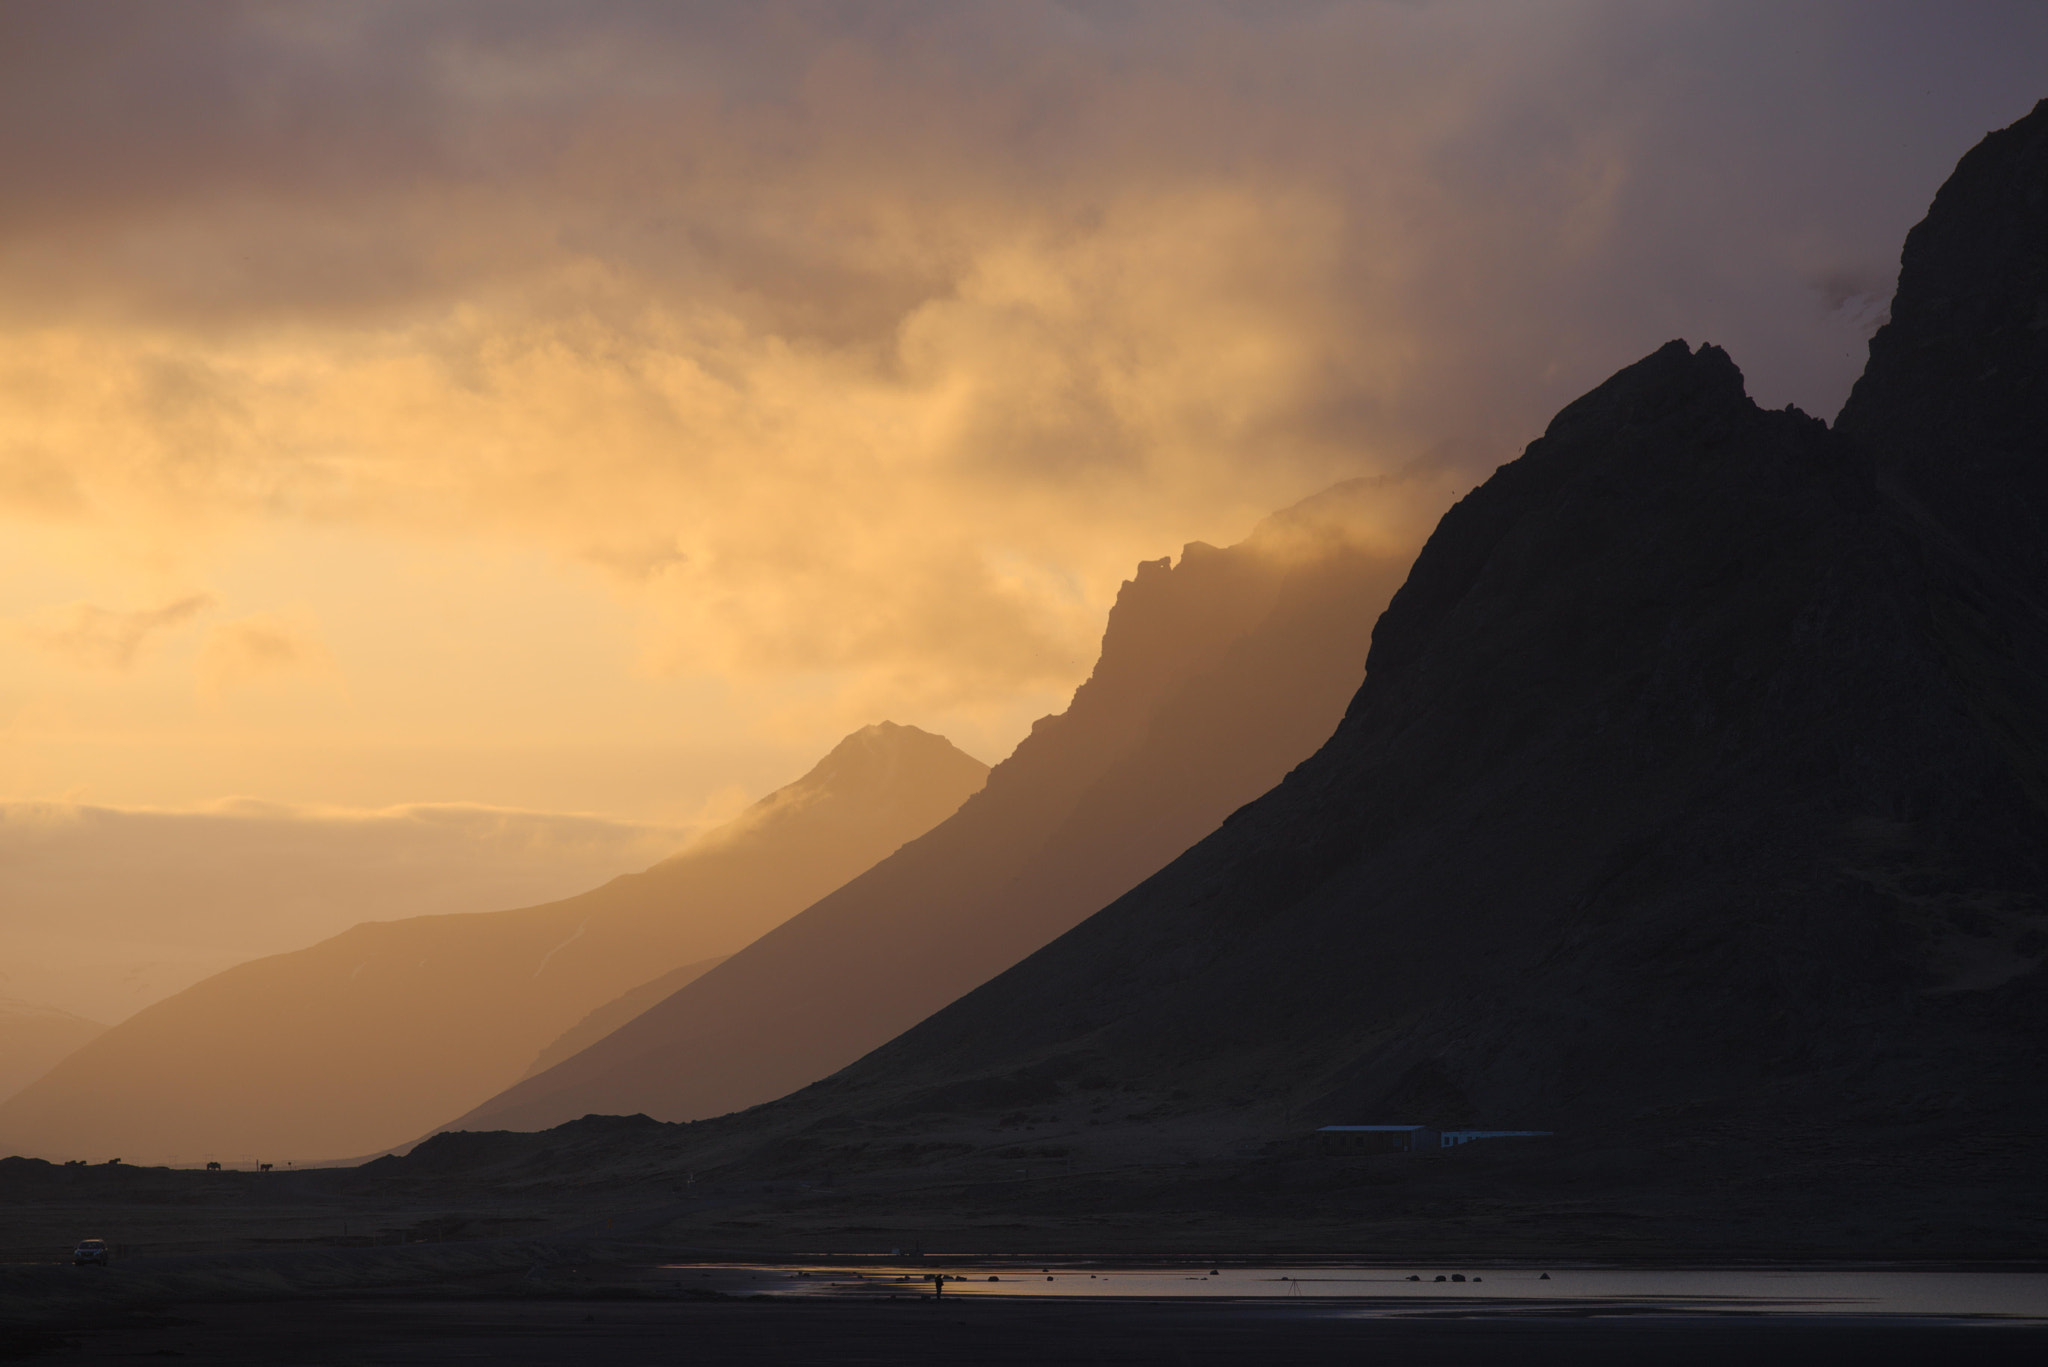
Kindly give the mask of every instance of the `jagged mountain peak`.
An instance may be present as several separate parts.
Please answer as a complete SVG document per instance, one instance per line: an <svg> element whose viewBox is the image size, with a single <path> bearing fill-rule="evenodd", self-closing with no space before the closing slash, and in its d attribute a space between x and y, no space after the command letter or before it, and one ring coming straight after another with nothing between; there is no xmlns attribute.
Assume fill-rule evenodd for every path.
<svg viewBox="0 0 2048 1367"><path fill-rule="evenodd" d="M2048 821L2025 793L2048 705L2026 525L2048 513L2038 475L2048 451L2038 332L1999 291L2030 280L2048 237L2031 226L2048 198L2048 115L2039 111L1968 158L1909 247L1896 313L1837 432L1797 409L1760 410L1721 348L1670 342L1565 407L1535 443L1447 512L1375 629L1366 680L1328 745L1184 857L1056 942L817 1089L783 1102L793 1118L823 1109L875 1120L958 1111L981 1081L1028 1077L1049 1106L1084 1074L1182 1098L1149 1124L1187 1142L1279 1121L1454 1120L1624 1131L1704 1108L1734 1130L1783 1133L1856 1113L1876 1144L1901 1142L1937 1083L1983 1125L2033 1124L2048 1101L2028 1071L2044 1010ZM1916 299L1949 279L1981 283L1981 308Z"/></svg>
<svg viewBox="0 0 2048 1367"><path fill-rule="evenodd" d="M668 1163L748 1177L870 1168L880 1188L969 1190L984 1214L1010 1202L1095 1220L1115 1209L1186 1218L1224 1206L1311 1215L1425 1244L1458 1227L1612 1251L1654 1226L1667 1247L1705 1231L1729 1250L2021 1256L2038 1247L2043 1207L2027 1162L2048 1119L2048 622L2040 607L2048 512L2048 301L2027 312L2048 251L2048 103L1967 158L1908 247L1898 303L1836 431L1795 409L1761 411L1719 347L1666 344L1568 406L1537 440L1445 515L1374 631L1367 677L1328 743L1183 855L1067 933L838 1073L776 1102L660 1138ZM1430 1216L1393 1168L1345 1168L1307 1156L1307 1130L1323 1124L1459 1124L1558 1131L1547 1156L1447 1162ZM1051 1123L1069 1173L990 1183L991 1158L1024 1154L1016 1130ZM522 1147L532 1168L555 1164L553 1134ZM1158 563L1133 582L1164 590L1182 570Z"/></svg>
<svg viewBox="0 0 2048 1367"><path fill-rule="evenodd" d="M988 766L957 748L948 738L918 728L886 720L861 727L842 738L810 770L787 787L795 789L818 790L860 790L899 781L922 767L934 767L950 772L976 766L985 771Z"/></svg>
<svg viewBox="0 0 2048 1367"><path fill-rule="evenodd" d="M1988 136L1963 159L1904 243L1899 281L1888 322L1871 339L1869 362L1838 417L1837 427L1873 458L1886 491L1926 528L1939 531L1951 548L2015 578L2038 604L2048 603L2048 374L2048 99L2026 117Z"/></svg>
<svg viewBox="0 0 2048 1367"><path fill-rule="evenodd" d="M703 835L673 858L699 857L713 850L737 848L773 839L790 823L832 822L859 825L898 821L909 812L919 832L945 817L985 782L989 767L939 735L911 726L884 721L867 725L845 736L803 776L753 803L735 819Z"/></svg>
<svg viewBox="0 0 2048 1367"><path fill-rule="evenodd" d="M1111 609L1097 666L1061 715L1043 719L953 818L577 1056L524 1081L458 1124L536 1126L593 1110L642 1110L663 1118L691 1118L750 1104L824 1075L1020 958L1177 854L1241 803L1266 789L1326 736L1362 673L1365 631L1397 575L1401 556L1325 540L1306 554L1278 557L1245 542L1226 549L1191 542L1179 556L1141 562Z"/></svg>

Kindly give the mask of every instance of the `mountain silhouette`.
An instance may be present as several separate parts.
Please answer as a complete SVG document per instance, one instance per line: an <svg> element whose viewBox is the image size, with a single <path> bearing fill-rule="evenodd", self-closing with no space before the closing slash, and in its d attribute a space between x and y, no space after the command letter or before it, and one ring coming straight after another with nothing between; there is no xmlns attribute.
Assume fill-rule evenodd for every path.
<svg viewBox="0 0 2048 1367"><path fill-rule="evenodd" d="M1590 1135L1662 1132L1704 1147L1806 1142L1834 1156L1918 1153L1935 1181L1979 1181L1956 1147L2037 1132L2048 1113L2041 1046L2048 1029L2048 232L2048 101L1968 154L1907 241L1894 309L1837 424L1752 404L1734 362L1717 347L1668 344L1565 408L1528 449L1446 513L1374 630L1366 678L1330 741L1274 790L1099 914L832 1078L725 1127L761 1138L782 1131L812 1165L846 1163L885 1123L921 1127L1019 1105L1054 1107L1118 1086L1159 1103L1143 1115L1154 1146L1300 1133L1322 1123L1482 1124ZM1823 1166L1857 1209L1873 1213L1883 1170Z"/></svg>
<svg viewBox="0 0 2048 1367"><path fill-rule="evenodd" d="M1194 542L1178 560L1146 561L1123 587L1108 620L1098 664L1064 713L1041 720L977 795L945 822L579 1054L523 1081L455 1122L456 1127L542 1128L589 1112L644 1113L668 1121L716 1115L768 1100L829 1074L1023 958L1168 862L1239 806L1270 787L1328 736L1362 675L1368 625L1392 592L1404 560L1374 547L1358 529L1376 494L1373 481L1351 481L1268 518L1243 542L1224 550Z"/></svg>
<svg viewBox="0 0 2048 1367"><path fill-rule="evenodd" d="M937 735L885 722L849 735L808 773L662 863L573 898L518 910L368 922L306 949L240 964L148 1008L102 1035L0 1107L0 1150L55 1157L320 1159L402 1144L450 1113L514 1082L550 1042L632 988L717 961L949 815L984 782L987 768Z"/></svg>

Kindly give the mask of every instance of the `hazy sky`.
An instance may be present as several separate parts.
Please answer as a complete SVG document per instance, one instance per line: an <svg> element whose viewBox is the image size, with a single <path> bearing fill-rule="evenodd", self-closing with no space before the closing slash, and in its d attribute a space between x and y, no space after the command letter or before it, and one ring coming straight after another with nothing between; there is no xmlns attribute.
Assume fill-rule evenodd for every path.
<svg viewBox="0 0 2048 1367"><path fill-rule="evenodd" d="M2048 6L2035 3L998 3L40 3L6 0L0 28L0 798L188 809L231 796L356 807L451 801L681 823L792 778L848 729L884 717L938 731L992 761L1084 674L1114 589L1138 559L1243 536L1257 516L1345 476L1387 474L1384 537L1412 544L1452 496L1516 453L1560 404L1673 336L1728 346L1761 402L1833 414L1889 290L1900 240L1961 152L2048 93Z"/></svg>

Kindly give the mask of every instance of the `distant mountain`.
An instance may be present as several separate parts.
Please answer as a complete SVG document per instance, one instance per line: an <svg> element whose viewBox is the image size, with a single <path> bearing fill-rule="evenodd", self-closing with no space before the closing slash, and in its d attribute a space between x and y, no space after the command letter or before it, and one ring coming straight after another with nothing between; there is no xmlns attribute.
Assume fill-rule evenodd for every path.
<svg viewBox="0 0 2048 1367"><path fill-rule="evenodd" d="M1101 1112L1102 1087L1141 1091L1153 1146L1299 1134L1315 1124L1394 1122L1549 1128L1578 1136L1660 1134L1689 1154L1804 1145L1838 1207L1880 1226L1891 1155L1916 1155L1915 1181L2034 1183L2038 1178L1959 1155L2031 1152L2048 1110L2048 256L2048 102L1966 156L1906 245L1897 301L1835 430L1795 410L1758 410L1723 351L1673 342L1562 410L1542 437L1446 514L1375 629L1365 682L1327 746L1162 872L1077 928L825 1083L733 1124L809 1135L806 1161L829 1166L895 1127L1017 1106Z"/></svg>
<svg viewBox="0 0 2048 1367"><path fill-rule="evenodd" d="M234 798L197 810L122 809L66 802L0 802L0 992L24 995L95 1020L114 1022L239 963L312 945L372 916L391 920L534 905L588 890L624 870L644 868L682 847L693 832L679 826L461 803L417 803L372 810L297 807Z"/></svg>
<svg viewBox="0 0 2048 1367"><path fill-rule="evenodd" d="M729 957L721 956L681 966L627 991L591 1011L541 1050L521 1076L533 1076L573 1056L611 1033Z"/></svg>
<svg viewBox="0 0 2048 1367"><path fill-rule="evenodd" d="M1392 591L1406 558L1373 548L1357 529L1374 506L1375 486L1355 480L1268 519L1244 542L1225 550L1191 543L1180 558L1142 563L1113 606L1097 667L1063 714L1044 719L955 816L581 1053L513 1087L454 1123L459 1127L541 1128L589 1112L642 1112L666 1120L716 1115L770 1099L832 1072L1028 955L1169 861L1279 779L1326 738L1361 679L1369 625Z"/></svg>
<svg viewBox="0 0 2048 1367"><path fill-rule="evenodd" d="M70 1054L106 1030L106 1026L59 1009L8 999L0 999L0 1102L37 1079Z"/></svg>
<svg viewBox="0 0 2048 1367"><path fill-rule="evenodd" d="M444 1117L513 1083L542 1050L589 1013L659 974L729 954L952 813L984 780L988 769L939 736L884 722L848 736L809 773L659 865L564 901L510 911L365 923L307 949L241 964L136 1014L0 1106L0 1151L54 1157L319 1159L403 1143Z"/></svg>

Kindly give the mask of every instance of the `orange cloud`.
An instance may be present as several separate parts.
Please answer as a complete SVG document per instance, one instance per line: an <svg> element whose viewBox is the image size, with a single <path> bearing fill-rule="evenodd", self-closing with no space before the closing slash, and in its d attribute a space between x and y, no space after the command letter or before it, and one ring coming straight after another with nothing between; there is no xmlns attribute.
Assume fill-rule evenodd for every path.
<svg viewBox="0 0 2048 1367"><path fill-rule="evenodd" d="M152 601L203 584L238 622L275 601L270 579L317 606L323 634L222 625L198 664L211 694L334 668L381 714L265 716L349 744L436 734L482 710L515 731L542 722L585 744L605 726L687 715L701 740L818 744L885 713L999 752L1085 673L1108 602L1133 564L1195 539L1234 542L1261 516L1344 477L1378 478L1370 533L1388 548L1416 544L1450 497L1516 451L1566 399L1677 334L1730 347L1762 401L1830 410L1861 363L1861 319L1813 297L1882 292L1901 238L1961 146L2030 103L2048 17L2003 10L1886 27L1858 4L1687 7L1560 0L1522 4L818 4L509 6L452 0L427 7L51 5L22 10L0 46L0 120L12 129L0 251L0 521L36 538L40 596L0 605L20 621L70 601ZM18 716L78 714L72 734L110 735L115 715L30 679ZM426 662L454 630L506 665L440 691ZM520 634L597 624L573 649L527 650ZM1944 60L1946 104L1901 105ZM219 727L161 704L160 735ZM404 616L384 635L335 622Z"/></svg>
<svg viewBox="0 0 2048 1367"><path fill-rule="evenodd" d="M334 661L312 624L271 613L261 613L217 624L209 630L197 659L199 685L203 696L218 697L232 689L272 681L294 673L327 673L334 669Z"/></svg>
<svg viewBox="0 0 2048 1367"><path fill-rule="evenodd" d="M185 623L214 604L208 595L190 595L153 610L115 611L80 602L51 609L15 626L16 636L36 647L81 668L121 671L131 669L149 637Z"/></svg>

